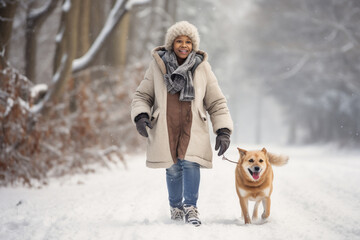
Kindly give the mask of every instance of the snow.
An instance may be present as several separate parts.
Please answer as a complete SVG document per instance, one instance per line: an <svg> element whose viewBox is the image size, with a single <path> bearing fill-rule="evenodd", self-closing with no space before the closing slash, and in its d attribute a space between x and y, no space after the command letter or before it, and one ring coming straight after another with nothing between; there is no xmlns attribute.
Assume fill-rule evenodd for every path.
<svg viewBox="0 0 360 240"><path fill-rule="evenodd" d="M43 109L45 101L43 100L38 103L34 105L30 108L30 112L34 113L38 113Z"/></svg>
<svg viewBox="0 0 360 240"><path fill-rule="evenodd" d="M14 20L10 18L5 18L0 16L0 21L5 22L7 21L10 22Z"/></svg>
<svg viewBox="0 0 360 240"><path fill-rule="evenodd" d="M14 100L12 98L8 98L7 101L7 107L5 111L4 116L5 117L10 113L14 104Z"/></svg>
<svg viewBox="0 0 360 240"><path fill-rule="evenodd" d="M24 114L28 111L30 111L29 102L25 101L19 97L17 98L18 100L19 105L20 103L22 113Z"/></svg>
<svg viewBox="0 0 360 240"><path fill-rule="evenodd" d="M53 0L48 0L46 4L44 4L40 7L35 9L31 9L31 11L29 11L27 18L29 19L33 19L38 17L44 13L48 10L51 4L51 1ZM66 5L69 5L65 7L70 8L71 4L72 3L66 3Z"/></svg>
<svg viewBox="0 0 360 240"><path fill-rule="evenodd" d="M325 239L360 239L360 206L359 202L360 190L358 186L360 179L360 152L339 151L328 147L293 147L265 146L271 152L290 155L290 162L282 167L274 167L274 188L270 218L265 222L259 221L247 226L240 217L240 208L234 185L234 174L235 164L223 161L217 156L214 160L214 168L210 170L202 169L198 206L203 225L198 228L169 220L169 212L164 169L150 169L145 167L145 154L126 156L128 170L120 163L107 169L100 169L96 174L80 175L51 180L50 185L37 189L29 189L22 187L9 187L0 189L0 239L14 240L19 239L172 239ZM228 150L227 157L232 160L236 160L238 155L235 144ZM264 146L240 146L246 149L259 149Z"/></svg>
<svg viewBox="0 0 360 240"><path fill-rule="evenodd" d="M30 89L30 94L32 98L34 98L38 96L40 92L46 92L48 90L48 86L45 84L38 84L34 86Z"/></svg>
<svg viewBox="0 0 360 240"><path fill-rule="evenodd" d="M64 4L63 2L62 11L64 12L68 12L70 10L71 6L71 0L65 0Z"/></svg>
<svg viewBox="0 0 360 240"><path fill-rule="evenodd" d="M57 35L56 34L55 41L56 43L60 43L62 40L64 35L65 27L62 25L60 30Z"/></svg>
<svg viewBox="0 0 360 240"><path fill-rule="evenodd" d="M63 55L61 59L60 65L57 70L53 77L52 78L52 83L55 84L59 81L61 73L62 73L65 67L67 59L68 59L68 55L66 53L64 54Z"/></svg>
<svg viewBox="0 0 360 240"><path fill-rule="evenodd" d="M132 10L130 9L136 5L141 5L145 4L150 3L150 0L129 0L126 5L125 8L128 10Z"/></svg>

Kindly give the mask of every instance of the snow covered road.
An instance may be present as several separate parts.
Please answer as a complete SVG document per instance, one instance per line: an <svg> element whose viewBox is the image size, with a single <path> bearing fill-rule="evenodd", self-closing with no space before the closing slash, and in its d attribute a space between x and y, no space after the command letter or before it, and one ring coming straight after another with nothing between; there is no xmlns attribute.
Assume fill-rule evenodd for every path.
<svg viewBox="0 0 360 240"><path fill-rule="evenodd" d="M144 155L127 156L128 170L124 169L122 165L113 166L111 171L104 169L95 174L85 175L78 175L74 177L52 180L50 185L39 189L29 189L21 187L11 188L0 188L0 240L39 239L77 239L189 239L303 239L360 239L360 152L329 151L324 147L319 148L313 147L268 147L268 151L290 155L289 165L273 168L275 176L270 218L265 222L259 222L246 226L240 218L240 208L234 186L234 174L235 164L223 161L219 158L214 158L214 169L201 171L200 195L198 205L203 226L197 228L187 225L170 221L164 169L149 169L145 167ZM236 147L232 146L226 157L234 160L238 159ZM261 148L256 146L241 146L241 148L252 149Z"/></svg>

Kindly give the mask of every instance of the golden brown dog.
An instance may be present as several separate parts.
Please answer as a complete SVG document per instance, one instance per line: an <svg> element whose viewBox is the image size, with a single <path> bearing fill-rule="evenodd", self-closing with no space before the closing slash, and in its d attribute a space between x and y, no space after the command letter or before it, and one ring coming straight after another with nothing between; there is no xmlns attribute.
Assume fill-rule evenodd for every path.
<svg viewBox="0 0 360 240"><path fill-rule="evenodd" d="M252 151L248 151L238 148L240 154L240 158L237 165L235 173L236 183L236 190L238 195L243 216L246 224L250 224L251 220L249 214L248 205L248 201L251 200L256 202L254 207L252 219L256 220L258 216L258 207L261 201L263 204L264 211L262 215L262 219L268 218L270 214L270 208L271 202L270 198L273 188L273 171L271 165L280 166L286 164L289 158L286 156L277 155L270 153L264 148L262 150Z"/></svg>

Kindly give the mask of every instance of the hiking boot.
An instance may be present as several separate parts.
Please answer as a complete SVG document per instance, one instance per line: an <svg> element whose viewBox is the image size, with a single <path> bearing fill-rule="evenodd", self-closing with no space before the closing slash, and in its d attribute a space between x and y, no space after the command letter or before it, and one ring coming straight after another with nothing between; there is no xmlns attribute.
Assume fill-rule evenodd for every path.
<svg viewBox="0 0 360 240"><path fill-rule="evenodd" d="M188 223L189 223L197 227L201 225L201 222L198 216L199 214L199 213L196 207L191 205L186 205L188 206L184 206L185 218L185 222Z"/></svg>
<svg viewBox="0 0 360 240"><path fill-rule="evenodd" d="M176 207L170 207L171 216L171 220L179 221L183 221L184 217L184 211L183 207L178 208Z"/></svg>

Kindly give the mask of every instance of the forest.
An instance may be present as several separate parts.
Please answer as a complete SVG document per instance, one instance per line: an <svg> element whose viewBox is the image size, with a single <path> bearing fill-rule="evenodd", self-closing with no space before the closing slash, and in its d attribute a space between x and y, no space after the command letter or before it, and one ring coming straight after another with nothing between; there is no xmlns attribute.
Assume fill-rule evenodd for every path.
<svg viewBox="0 0 360 240"><path fill-rule="evenodd" d="M237 143L259 143L278 142L282 144L335 144L340 148L359 148L360 141L360 0L225 0L221 1L209 0L190 1L164 0L0 0L0 187L12 184L23 184L30 186L36 181L46 185L50 177L57 177L69 174L94 172L99 166L106 167L112 161L126 166L126 154L144 151L145 141L137 133L130 119L130 105L134 91L142 78L151 58L150 51L157 46L163 45L167 28L177 21L186 20L198 27L201 39L200 48L208 53L210 62L227 99L235 125L233 141Z"/></svg>

